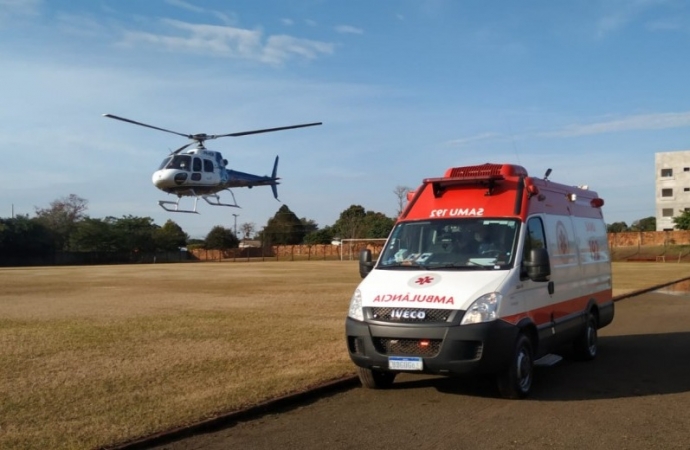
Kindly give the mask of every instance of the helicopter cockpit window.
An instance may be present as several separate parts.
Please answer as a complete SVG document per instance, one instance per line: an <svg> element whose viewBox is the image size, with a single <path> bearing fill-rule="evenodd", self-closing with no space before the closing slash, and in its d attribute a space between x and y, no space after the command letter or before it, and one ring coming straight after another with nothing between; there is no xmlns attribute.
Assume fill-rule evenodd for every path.
<svg viewBox="0 0 690 450"><path fill-rule="evenodd" d="M208 172L212 173L214 170L213 160L204 159L203 161L204 165L204 172Z"/></svg>
<svg viewBox="0 0 690 450"><path fill-rule="evenodd" d="M175 169L189 171L191 164L191 156L187 155L175 155L166 167L166 168L171 169Z"/></svg>
<svg viewBox="0 0 690 450"><path fill-rule="evenodd" d="M202 166L201 159L196 157L194 158L193 159L193 171L196 172L201 172L202 168Z"/></svg>
<svg viewBox="0 0 690 450"><path fill-rule="evenodd" d="M172 158L173 157L166 157L160 165L158 169L159 170L161 170L167 167L169 164Z"/></svg>

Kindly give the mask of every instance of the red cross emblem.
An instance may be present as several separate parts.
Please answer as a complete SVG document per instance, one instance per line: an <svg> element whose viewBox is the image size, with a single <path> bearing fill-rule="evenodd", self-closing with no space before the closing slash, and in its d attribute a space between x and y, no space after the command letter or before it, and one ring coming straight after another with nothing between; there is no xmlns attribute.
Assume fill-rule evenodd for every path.
<svg viewBox="0 0 690 450"><path fill-rule="evenodd" d="M429 283L430 283L433 281L433 277L429 276L419 277L415 282L416 284L423 285Z"/></svg>

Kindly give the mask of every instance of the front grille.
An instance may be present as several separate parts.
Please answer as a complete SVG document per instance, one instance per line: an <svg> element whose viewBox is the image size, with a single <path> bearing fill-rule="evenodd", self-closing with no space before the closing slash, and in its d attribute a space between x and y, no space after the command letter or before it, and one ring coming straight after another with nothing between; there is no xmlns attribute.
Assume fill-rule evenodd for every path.
<svg viewBox="0 0 690 450"><path fill-rule="evenodd" d="M398 308L375 307L370 309L370 318L375 321L398 323L444 323L450 321L453 311L441 309L426 309ZM419 318L421 312L424 318Z"/></svg>
<svg viewBox="0 0 690 450"><path fill-rule="evenodd" d="M373 342L377 352L386 355L401 355L410 356L433 357L437 355L440 349L442 340L404 339L380 338L373 338Z"/></svg>

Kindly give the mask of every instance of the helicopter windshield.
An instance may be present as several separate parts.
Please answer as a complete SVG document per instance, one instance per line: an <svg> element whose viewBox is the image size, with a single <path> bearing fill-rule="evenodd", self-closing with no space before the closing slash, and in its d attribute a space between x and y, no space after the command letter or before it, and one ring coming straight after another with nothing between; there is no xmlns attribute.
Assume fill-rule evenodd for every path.
<svg viewBox="0 0 690 450"><path fill-rule="evenodd" d="M467 218L407 222L399 223L392 232L386 247L380 259L378 268L387 269L424 268L428 270L434 269L467 270L508 269L514 264L519 226L519 221L513 219Z"/></svg>
<svg viewBox="0 0 690 450"><path fill-rule="evenodd" d="M160 165L159 170L166 169L172 169L189 171L191 164L191 155L175 155L165 159Z"/></svg>

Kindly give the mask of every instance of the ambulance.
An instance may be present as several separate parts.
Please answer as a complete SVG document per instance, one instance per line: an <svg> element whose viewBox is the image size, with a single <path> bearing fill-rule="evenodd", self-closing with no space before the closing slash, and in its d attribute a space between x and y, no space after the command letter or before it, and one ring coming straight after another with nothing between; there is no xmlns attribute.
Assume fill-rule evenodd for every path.
<svg viewBox="0 0 690 450"><path fill-rule="evenodd" d="M532 177L518 164L488 164L451 168L440 178L425 179L408 197L408 203L392 231L377 261L373 262L370 250L361 251L359 265L362 280L351 298L346 325L347 348L364 388L390 388L397 374L405 372L454 376L487 375L494 379L501 397L513 399L527 397L532 387L535 365L552 365L564 356L582 360L592 360L598 355L597 330L611 323L614 315L610 256L602 210L604 200L585 186L577 187L549 181L550 168L543 178Z"/></svg>

